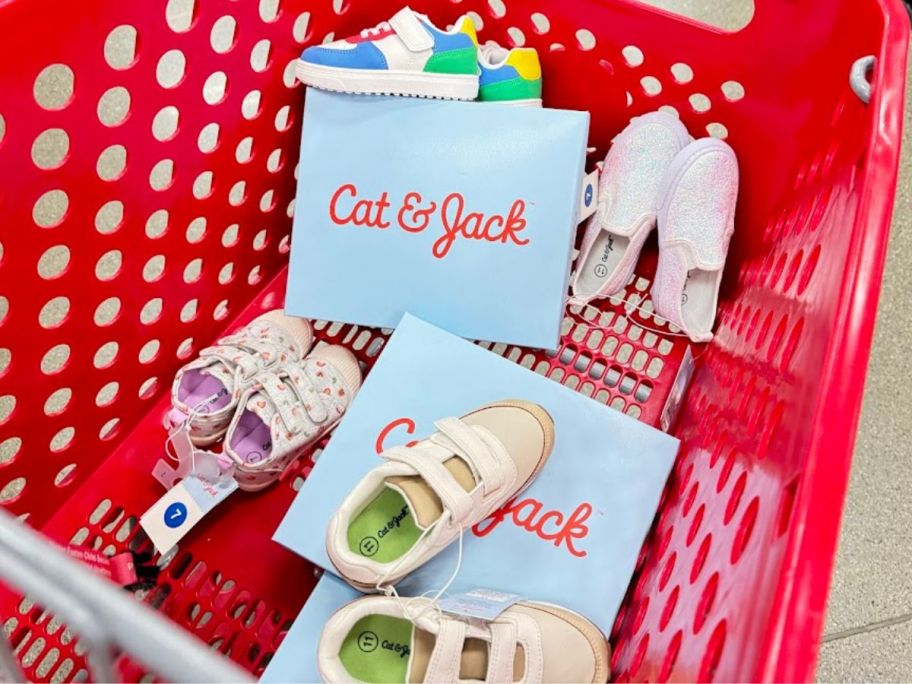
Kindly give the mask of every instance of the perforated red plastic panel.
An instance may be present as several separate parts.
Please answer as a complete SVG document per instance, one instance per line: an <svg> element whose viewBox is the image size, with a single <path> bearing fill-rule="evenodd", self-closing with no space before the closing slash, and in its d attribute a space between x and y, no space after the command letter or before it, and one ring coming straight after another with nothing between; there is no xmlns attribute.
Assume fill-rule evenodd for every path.
<svg viewBox="0 0 912 684"><path fill-rule="evenodd" d="M484 38L538 47L544 64L546 105L591 110L594 161L631 116L660 107L675 109L694 134L726 136L740 156L743 178L736 233L722 295L717 339L697 354L697 372L676 430L683 447L612 637L614 675L618 680L807 679L812 677L870 342L896 177L908 26L901 5L895 0L759 0L754 20L740 32L725 33L622 0L426 2L412 3L442 23L471 10ZM13 0L0 5L0 253L0 503L54 539L115 551L150 551L135 519L161 492L148 472L161 453L167 388L177 366L224 331L281 304L303 91L294 85L290 66L303 46L371 26L400 8L395 0L367 2L284 0L53 3ZM261 672L314 584L313 568L268 539L313 462L305 458L267 493L233 497L183 542L144 599L254 672ZM625 302L646 305L656 250L651 244L623 301L606 302L601 317L568 313L558 355L498 345L492 351L655 425L687 345L641 314L624 315ZM0 612L29 678L63 680L88 676L72 635L38 607L11 595ZM319 337L351 346L368 367L386 341L383 332L321 322ZM849 66L867 53L877 55L873 99L867 107L848 89Z"/></svg>

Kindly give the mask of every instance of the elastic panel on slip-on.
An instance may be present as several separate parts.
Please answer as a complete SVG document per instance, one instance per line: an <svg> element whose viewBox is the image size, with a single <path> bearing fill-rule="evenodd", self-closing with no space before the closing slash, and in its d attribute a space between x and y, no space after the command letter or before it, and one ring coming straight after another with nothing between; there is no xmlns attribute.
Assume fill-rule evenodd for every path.
<svg viewBox="0 0 912 684"><path fill-rule="evenodd" d="M256 321L268 321L282 328L290 337L296 341L300 349L302 359L309 352L314 340L314 336L312 327L309 321L303 318L288 316L280 309L275 309L259 316Z"/></svg>
<svg viewBox="0 0 912 684"><path fill-rule="evenodd" d="M349 674L357 681L366 682L405 684L409 667L414 627L409 620L386 615L367 615L354 624L342 643L339 654L340 661Z"/></svg>

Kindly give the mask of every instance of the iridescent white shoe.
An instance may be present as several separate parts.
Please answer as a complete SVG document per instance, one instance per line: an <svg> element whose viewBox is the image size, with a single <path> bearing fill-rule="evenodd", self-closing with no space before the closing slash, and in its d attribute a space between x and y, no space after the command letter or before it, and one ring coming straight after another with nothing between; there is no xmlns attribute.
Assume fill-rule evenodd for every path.
<svg viewBox="0 0 912 684"><path fill-rule="evenodd" d="M663 198L658 217L659 241L659 261L651 294L656 313L680 328L695 342L709 342L712 338L720 285L734 223L739 181L739 169L736 155L728 144L718 139L706 138L690 144L677 155L668 170L663 186Z"/></svg>
<svg viewBox="0 0 912 684"><path fill-rule="evenodd" d="M692 141L686 129L676 116L663 112L653 112L636 118L615 138L605 160L599 183L599 208L589 220L571 284L573 304L585 305L594 299L609 297L621 291L631 279L643 245L655 226L665 173L677 153Z"/></svg>

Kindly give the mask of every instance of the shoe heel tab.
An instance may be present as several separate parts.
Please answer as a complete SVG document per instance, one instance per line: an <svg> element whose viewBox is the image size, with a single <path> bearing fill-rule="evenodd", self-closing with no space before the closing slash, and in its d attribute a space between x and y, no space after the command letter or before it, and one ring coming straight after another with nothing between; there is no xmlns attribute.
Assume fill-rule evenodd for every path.
<svg viewBox="0 0 912 684"><path fill-rule="evenodd" d="M476 49L478 48L479 44L478 42L477 31L473 21L469 15L464 15L457 21L458 31L467 35L470 37Z"/></svg>
<svg viewBox="0 0 912 684"><path fill-rule="evenodd" d="M526 80L536 80L541 78L542 74L538 53L534 48L513 48L504 63L515 68L522 78Z"/></svg>

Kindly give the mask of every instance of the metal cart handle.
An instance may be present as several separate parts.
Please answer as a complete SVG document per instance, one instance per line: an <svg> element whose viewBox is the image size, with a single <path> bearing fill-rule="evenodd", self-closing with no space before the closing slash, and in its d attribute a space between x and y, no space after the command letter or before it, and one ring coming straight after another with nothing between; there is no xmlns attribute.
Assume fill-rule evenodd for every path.
<svg viewBox="0 0 912 684"><path fill-rule="evenodd" d="M113 651L121 650L155 673L171 681L218 682L248 682L254 678L225 658L213 652L202 642L79 563L6 511L0 509L0 561L4 581L59 617L72 628L89 647L88 662L96 681L114 681ZM8 661L9 650L0 648L0 668L11 665Z"/></svg>

